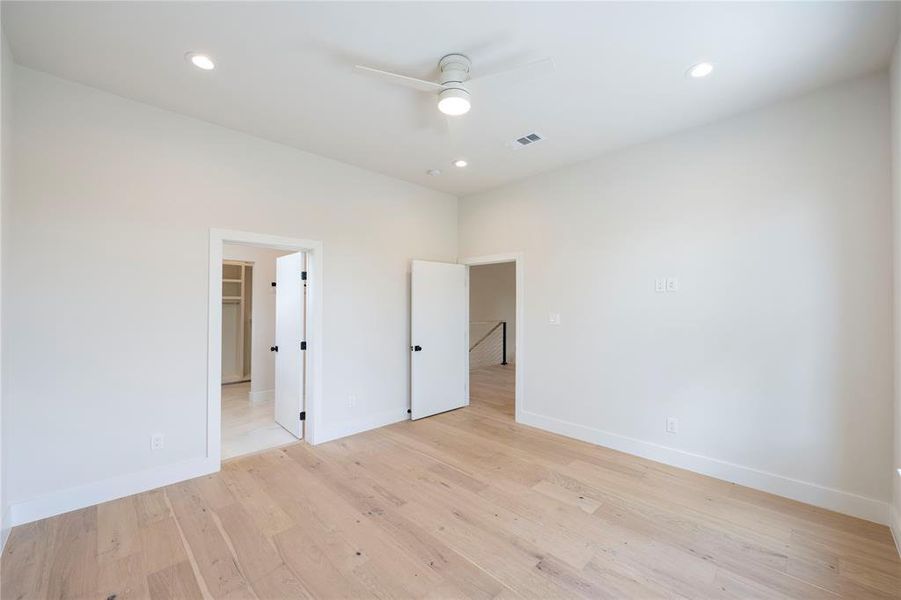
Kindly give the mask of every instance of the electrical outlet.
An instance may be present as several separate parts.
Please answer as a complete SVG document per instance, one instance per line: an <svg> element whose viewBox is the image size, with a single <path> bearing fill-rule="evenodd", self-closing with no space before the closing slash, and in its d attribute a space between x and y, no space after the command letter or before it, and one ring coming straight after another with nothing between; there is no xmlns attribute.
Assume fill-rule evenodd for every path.
<svg viewBox="0 0 901 600"><path fill-rule="evenodd" d="M666 292L666 279L662 278L655 278L655 292Z"/></svg>
<svg viewBox="0 0 901 600"><path fill-rule="evenodd" d="M353 408L356 406L356 402L357 398L354 394L349 394L347 398L347 407L349 408Z"/></svg>
<svg viewBox="0 0 901 600"><path fill-rule="evenodd" d="M162 449L164 446L164 435L160 433L151 435L151 450L156 451Z"/></svg>
<svg viewBox="0 0 901 600"><path fill-rule="evenodd" d="M548 321L550 325L560 325L560 321L561 321L559 313L549 313Z"/></svg>
<svg viewBox="0 0 901 600"><path fill-rule="evenodd" d="M678 279L674 277L666 278L666 292L673 292L678 291L679 284Z"/></svg>
<svg viewBox="0 0 901 600"><path fill-rule="evenodd" d="M666 422L666 431L669 433L676 434L679 430L679 422L678 418L672 417L667 417Z"/></svg>

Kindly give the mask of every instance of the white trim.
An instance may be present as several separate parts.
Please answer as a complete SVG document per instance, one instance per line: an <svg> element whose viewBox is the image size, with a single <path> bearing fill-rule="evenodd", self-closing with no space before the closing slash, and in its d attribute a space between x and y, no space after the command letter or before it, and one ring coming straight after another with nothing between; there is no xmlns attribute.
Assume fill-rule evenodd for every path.
<svg viewBox="0 0 901 600"><path fill-rule="evenodd" d="M275 389L268 389L270 390L250 391L248 394L248 399L251 404L258 404L270 401L274 401L275 393Z"/></svg>
<svg viewBox="0 0 901 600"><path fill-rule="evenodd" d="M890 505L883 501L791 478L641 440L530 412L524 412L516 418L525 424L552 432L716 478L882 524L889 524Z"/></svg>
<svg viewBox="0 0 901 600"><path fill-rule="evenodd" d="M524 257L522 252L510 252L497 254L463 258L457 262L470 266L505 263L511 262L515 263L515 284L516 288L515 297L516 306L515 321L515 383L514 396L515 422L522 423L525 410L524 376L525 372L525 320L524 316L525 298ZM467 365L469 359L467 354Z"/></svg>
<svg viewBox="0 0 901 600"><path fill-rule="evenodd" d="M135 473L131 473L62 490L13 504L10 508L10 526L16 526L116 499L216 472L220 466L218 460L203 458L153 468Z"/></svg>
<svg viewBox="0 0 901 600"><path fill-rule="evenodd" d="M901 505L901 499L893 497L893 501L890 507L890 516L891 518L889 527L900 558L901 556L901 513L898 509ZM901 480L901 468L895 469L895 473ZM899 489L897 483L893 483L893 489Z"/></svg>
<svg viewBox="0 0 901 600"><path fill-rule="evenodd" d="M901 513L895 510L894 505L890 505L890 511L891 521L889 526L899 557L901 557Z"/></svg>
<svg viewBox="0 0 901 600"><path fill-rule="evenodd" d="M306 330L308 334L306 360L311 377L306 378L306 403L304 409L307 413L304 435L309 444L317 444L322 412L322 318L323 244L318 241L231 230L210 229L209 263L208 378L207 437L207 458L221 465L221 267L224 243L234 243L292 251L303 251L307 253L307 282L308 286Z"/></svg>
<svg viewBox="0 0 901 600"><path fill-rule="evenodd" d="M0 517L0 554L3 550L11 532L13 526L11 522L11 512L9 506L4 506L2 512L2 517Z"/></svg>

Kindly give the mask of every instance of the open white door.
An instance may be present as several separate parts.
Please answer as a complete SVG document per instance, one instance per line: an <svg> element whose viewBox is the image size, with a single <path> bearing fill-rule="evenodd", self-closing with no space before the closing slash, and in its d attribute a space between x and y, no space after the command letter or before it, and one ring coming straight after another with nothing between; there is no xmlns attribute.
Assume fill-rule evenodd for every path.
<svg viewBox="0 0 901 600"><path fill-rule="evenodd" d="M413 420L469 405L467 356L469 299L468 294L468 273L466 265L413 260L411 288L411 353L412 357L411 378L411 414Z"/></svg>
<svg viewBox="0 0 901 600"><path fill-rule="evenodd" d="M298 438L302 438L303 430L300 414L304 409L304 391L305 363L302 345L305 341L305 289L302 277L305 267L305 254L301 252L276 258L276 265L275 386L275 419L277 423Z"/></svg>

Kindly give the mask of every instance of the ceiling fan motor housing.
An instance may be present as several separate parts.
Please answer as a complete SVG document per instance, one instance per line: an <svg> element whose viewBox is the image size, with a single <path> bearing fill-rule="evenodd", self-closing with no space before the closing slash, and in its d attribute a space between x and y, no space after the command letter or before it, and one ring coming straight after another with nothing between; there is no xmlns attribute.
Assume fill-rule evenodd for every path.
<svg viewBox="0 0 901 600"><path fill-rule="evenodd" d="M439 81L426 80L356 64L358 70L404 86L428 93L437 93L439 111L450 116L459 116L467 113L471 107L471 97L468 87L471 80L471 59L462 53L450 53L439 60ZM542 66L554 67L551 59L546 58L525 65L481 76L481 79L504 73Z"/></svg>
<svg viewBox="0 0 901 600"><path fill-rule="evenodd" d="M438 95L438 108L442 113L452 116L459 116L469 111L471 105L470 94L464 83L469 80L471 64L470 58L461 54L450 54L443 57L439 62L439 69L441 73L440 81L443 88Z"/></svg>
<svg viewBox="0 0 901 600"><path fill-rule="evenodd" d="M439 61L439 67L441 74L441 84L448 88L454 88L466 90L464 83L470 79L471 60L467 56L460 54L448 54Z"/></svg>

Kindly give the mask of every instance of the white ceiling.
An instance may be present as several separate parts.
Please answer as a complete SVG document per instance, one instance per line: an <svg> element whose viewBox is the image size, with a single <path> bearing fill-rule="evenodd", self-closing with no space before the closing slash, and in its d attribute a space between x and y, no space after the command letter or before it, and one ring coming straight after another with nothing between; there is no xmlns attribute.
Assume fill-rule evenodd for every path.
<svg viewBox="0 0 901 600"><path fill-rule="evenodd" d="M483 3L119 2L3 2L3 25L18 63L121 95L454 194L465 195L647 139L706 122L831 83L886 67L897 33L896 6L890 3L845 2L745 3ZM354 73L353 64L362 63L423 78L435 77L438 58L452 51L471 56L474 74L549 56L555 60L556 70L533 78L499 78L475 91L472 112L462 117L444 117L429 96ZM209 52L218 66L213 72L200 72L183 59L187 51ZM686 68L702 59L716 63L716 72L704 81L685 77ZM512 151L507 142L534 130L548 138L535 146ZM471 163L465 170L452 167L451 161L462 156ZM425 173L434 167L444 172L436 178Z"/></svg>

